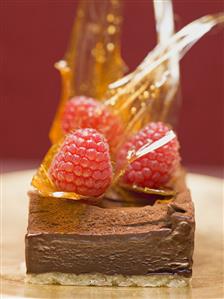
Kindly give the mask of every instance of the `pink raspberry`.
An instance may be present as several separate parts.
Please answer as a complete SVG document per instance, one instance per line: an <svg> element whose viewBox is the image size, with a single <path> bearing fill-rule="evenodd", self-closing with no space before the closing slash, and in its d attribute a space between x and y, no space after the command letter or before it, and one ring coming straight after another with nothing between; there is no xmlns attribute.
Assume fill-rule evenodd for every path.
<svg viewBox="0 0 224 299"><path fill-rule="evenodd" d="M124 183L131 184L135 184L142 187L157 188L167 183L176 169L180 161L179 148L179 144L177 138L174 138L173 140L161 147L141 157L130 164L122 179ZM163 137L170 130L164 123L160 122L151 122L128 141L123 145L118 154L117 161L117 168L121 167L124 161L128 151L132 149L137 150L139 149L148 142L152 143L153 142Z"/></svg>
<svg viewBox="0 0 224 299"><path fill-rule="evenodd" d="M117 146L123 131L122 124L120 118L112 113L109 108L103 105L103 104L92 98L88 98L83 96L73 98L66 103L62 117L61 122L62 129L65 134L69 132L73 129L86 128L93 128L100 132L106 137L108 142L112 148Z"/></svg>
<svg viewBox="0 0 224 299"><path fill-rule="evenodd" d="M93 129L79 129L68 134L63 143L59 151L55 156L50 167L49 172L50 176L56 187L60 191L65 191L79 193L77 194L88 196L99 196L104 193L111 183L112 177L112 167L109 152L109 147L103 135L102 135Z"/></svg>

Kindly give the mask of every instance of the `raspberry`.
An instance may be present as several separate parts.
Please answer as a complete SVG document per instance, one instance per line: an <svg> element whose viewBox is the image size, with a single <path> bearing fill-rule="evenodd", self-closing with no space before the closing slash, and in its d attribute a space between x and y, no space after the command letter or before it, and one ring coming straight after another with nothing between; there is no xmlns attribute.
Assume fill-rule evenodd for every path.
<svg viewBox="0 0 224 299"><path fill-rule="evenodd" d="M59 151L54 158L49 169L50 176L56 187L60 191L65 191L79 193L77 194L88 196L99 196L104 193L111 183L112 177L112 167L109 152L109 147L103 135L102 135L93 129L79 129L68 134L63 143Z"/></svg>
<svg viewBox="0 0 224 299"><path fill-rule="evenodd" d="M157 188L167 183L171 177L172 173L176 170L180 160L179 151L179 144L177 138L173 138L170 142L159 148L139 158L129 165L122 179L124 183L131 184L135 184L141 187ZM127 152L132 149L137 150L141 148L147 142L151 143L163 137L170 130L164 123L160 122L151 122L128 141L122 147L119 152L117 158L117 168L121 167L125 160L127 155Z"/></svg>
<svg viewBox="0 0 224 299"><path fill-rule="evenodd" d="M117 146L123 131L121 121L118 116L114 115L109 109L109 108L103 105L103 104L92 98L88 98L83 96L73 98L66 103L62 117L61 122L62 129L65 134L69 132L73 129L86 128L93 128L100 132L106 137L108 142L112 148Z"/></svg>

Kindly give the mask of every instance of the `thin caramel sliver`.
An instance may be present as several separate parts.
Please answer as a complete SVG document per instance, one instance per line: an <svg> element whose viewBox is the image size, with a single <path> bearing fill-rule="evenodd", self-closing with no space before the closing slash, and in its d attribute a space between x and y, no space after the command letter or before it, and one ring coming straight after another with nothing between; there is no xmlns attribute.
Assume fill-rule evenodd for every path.
<svg viewBox="0 0 224 299"><path fill-rule="evenodd" d="M140 192L138 193L153 194L163 196L173 196L177 193L174 190L166 188L156 189L146 187L142 187L135 185L131 186L126 184L120 184L123 188L128 190L131 191Z"/></svg>

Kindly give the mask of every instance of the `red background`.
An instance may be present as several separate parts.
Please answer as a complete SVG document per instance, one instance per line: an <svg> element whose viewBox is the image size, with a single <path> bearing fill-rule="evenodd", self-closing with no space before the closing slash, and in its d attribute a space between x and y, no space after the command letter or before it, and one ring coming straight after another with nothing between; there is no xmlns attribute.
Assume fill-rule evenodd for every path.
<svg viewBox="0 0 224 299"><path fill-rule="evenodd" d="M0 54L2 65L0 69L1 112L2 128L1 156L5 159L12 158L25 159L40 159L45 153L49 146L48 131L57 106L60 94L60 80L59 75L52 65L63 57L69 38L78 1L60 0L51 1L43 0L30 1L22 0L2 0L0 6L1 33ZM184 58L181 64L183 103L181 111L178 132L182 147L183 160L185 164L210 165L223 165L223 99L223 39L223 30L214 30L197 43ZM126 0L125 15L123 34L123 57L132 70L154 46L156 40L152 5L149 0ZM223 11L223 1L215 0L174 0L177 28L180 28L191 21L201 16L211 13Z"/></svg>

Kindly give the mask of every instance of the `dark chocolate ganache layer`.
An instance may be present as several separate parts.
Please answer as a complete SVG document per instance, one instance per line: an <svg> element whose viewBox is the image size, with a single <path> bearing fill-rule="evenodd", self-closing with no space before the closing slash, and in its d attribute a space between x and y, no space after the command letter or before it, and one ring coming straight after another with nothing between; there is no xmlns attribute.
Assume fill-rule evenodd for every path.
<svg viewBox="0 0 224 299"><path fill-rule="evenodd" d="M111 200L105 199L105 203L97 206L74 201L41 197L35 193L30 192L29 222L26 238L26 255L27 273L35 273L58 272L79 274L90 273L101 273L111 275L117 274L130 275L149 275L155 273L167 273L191 276L195 224L194 217L194 209L190 194L184 183L184 174L182 174L175 183L177 195L169 200L155 201L153 205L147 205L137 206L133 205L128 207L121 204L117 205Z"/></svg>

